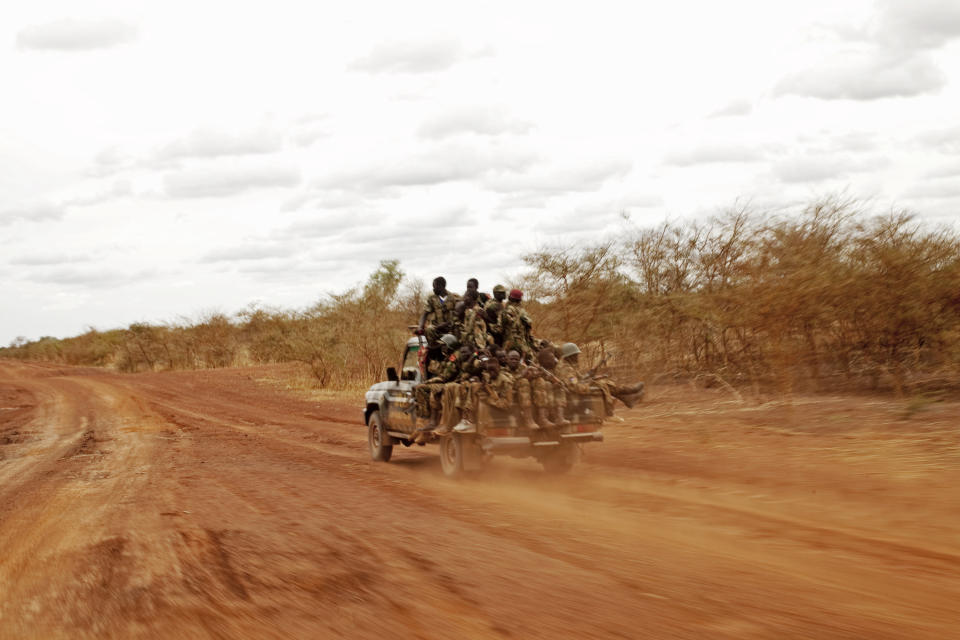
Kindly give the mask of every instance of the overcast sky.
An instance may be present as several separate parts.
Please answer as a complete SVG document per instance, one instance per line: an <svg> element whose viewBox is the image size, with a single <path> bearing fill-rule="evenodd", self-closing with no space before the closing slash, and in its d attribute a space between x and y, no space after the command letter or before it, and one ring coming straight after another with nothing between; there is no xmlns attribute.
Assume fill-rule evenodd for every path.
<svg viewBox="0 0 960 640"><path fill-rule="evenodd" d="M855 0L536 3L508 2L166 2L35 1L0 4L0 345L19 337L72 336L91 326L105 330L138 321L164 322L214 309L232 313L252 302L296 309L362 281L381 259L396 258L408 274L427 280L444 273L456 291L474 274L485 290L521 270L520 255L541 246L605 238L623 230L622 211L639 225L711 215L741 199L763 208L789 207L835 191L870 199L878 212L902 206L935 223L957 224L960 201L960 3L955 0Z"/></svg>

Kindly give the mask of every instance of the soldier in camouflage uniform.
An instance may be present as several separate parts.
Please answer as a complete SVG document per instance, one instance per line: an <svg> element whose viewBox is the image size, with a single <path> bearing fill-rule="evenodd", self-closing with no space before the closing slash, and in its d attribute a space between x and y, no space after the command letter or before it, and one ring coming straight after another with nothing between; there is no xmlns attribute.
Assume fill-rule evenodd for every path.
<svg viewBox="0 0 960 640"><path fill-rule="evenodd" d="M476 291L468 290L464 297L463 302L465 309L462 333L460 339L461 344L467 345L476 350L487 348L492 342L487 332L487 326L481 309L478 305L478 297Z"/></svg>
<svg viewBox="0 0 960 640"><path fill-rule="evenodd" d="M499 362L496 358L486 356L483 361L485 370L478 382L473 383L478 403L484 403L502 410L509 410L513 404L515 380L506 370L501 369Z"/></svg>
<svg viewBox="0 0 960 640"><path fill-rule="evenodd" d="M432 285L433 291L427 298L418 326L418 334L427 336L428 344L435 344L443 334L451 332L456 324L455 309L460 296L450 293L446 289L446 280L442 276L434 279Z"/></svg>
<svg viewBox="0 0 960 640"><path fill-rule="evenodd" d="M496 346L503 347L503 338L500 320L501 314L507 294L506 288L502 285L497 284L493 290L493 299L486 302L483 308L484 316L486 321L488 333Z"/></svg>
<svg viewBox="0 0 960 640"><path fill-rule="evenodd" d="M466 292L473 291L477 293L478 305L481 309L490 299L490 294L478 291L479 283L476 278L470 278L467 282L467 288L464 296L466 296Z"/></svg>
<svg viewBox="0 0 960 640"><path fill-rule="evenodd" d="M578 370L578 357L580 353L579 347L573 343L564 343L560 348L562 357L560 362L557 366L557 375L563 382L570 393L587 394L595 390L599 390L603 393L607 414L613 415L614 399L618 399L630 409L643 398L645 385L642 381L631 385L619 385L608 378L589 375L582 375Z"/></svg>
<svg viewBox="0 0 960 640"><path fill-rule="evenodd" d="M530 331L532 323L526 311L521 307L522 293L519 289L511 289L507 304L503 309L500 315L500 328L503 338L503 348L508 351L513 350L519 351L525 359L532 360L533 354Z"/></svg>
<svg viewBox="0 0 960 640"><path fill-rule="evenodd" d="M461 345L458 353L459 365L459 372L455 380L443 384L441 407L440 428L434 432L439 436L447 433L461 420L472 421L470 390L470 383L478 378L483 370L480 360L480 354L467 345Z"/></svg>
<svg viewBox="0 0 960 640"><path fill-rule="evenodd" d="M546 428L565 426L569 424L563 415L567 405L566 387L564 383L557 375L557 361L552 347L547 346L539 351L537 357L537 370L539 374L532 382L532 392L533 414L535 422L541 427Z"/></svg>
<svg viewBox="0 0 960 640"><path fill-rule="evenodd" d="M531 380L537 377L536 369L523 363L521 354L515 350L511 350L506 356L506 371L515 379L514 396L518 409L518 426L537 429L538 425L533 421L532 408L532 387Z"/></svg>
<svg viewBox="0 0 960 640"><path fill-rule="evenodd" d="M460 365L461 359L458 353L454 351L457 346L456 338L450 334L444 334L440 340L443 346L444 359L432 370L433 375L415 388L414 393L417 413L418 417L429 420L425 426L417 430L417 442L421 442L426 437L425 432L431 431L437 427L440 421L442 406L442 396L445 384L455 381L460 372Z"/></svg>

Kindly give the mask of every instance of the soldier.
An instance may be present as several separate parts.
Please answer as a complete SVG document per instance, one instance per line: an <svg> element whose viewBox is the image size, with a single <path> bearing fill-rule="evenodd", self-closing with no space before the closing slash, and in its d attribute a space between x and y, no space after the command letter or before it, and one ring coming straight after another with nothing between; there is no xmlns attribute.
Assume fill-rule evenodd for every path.
<svg viewBox="0 0 960 640"><path fill-rule="evenodd" d="M479 382L474 383L477 401L504 410L512 408L514 392L514 381L511 375L501 368L498 359L491 357L486 357L483 362L485 370Z"/></svg>
<svg viewBox="0 0 960 640"><path fill-rule="evenodd" d="M531 321L525 310L521 308L522 292L518 289L512 289L509 294L507 303L500 315L500 328L503 338L503 346L505 350L515 349L521 353L525 359L533 359L533 354L530 337Z"/></svg>
<svg viewBox="0 0 960 640"><path fill-rule="evenodd" d="M459 296L449 293L446 288L446 280L441 276L434 279L432 284L433 292L427 298L418 326L418 335L426 335L429 344L435 344L442 335L451 331L455 325L456 319L454 313Z"/></svg>
<svg viewBox="0 0 960 640"><path fill-rule="evenodd" d="M455 350L458 345L456 338L451 334L445 334L440 338L444 358L434 370L434 374L415 388L414 392L418 418L428 419L427 425L416 430L414 442L420 443L426 440L428 432L437 428L441 419L443 393L446 384L455 381L460 372L460 356Z"/></svg>
<svg viewBox="0 0 960 640"><path fill-rule="evenodd" d="M488 334L483 312L477 305L479 296L475 290L468 290L464 296L463 301L465 309L462 332L460 342L477 350L487 348L492 342Z"/></svg>
<svg viewBox="0 0 960 640"><path fill-rule="evenodd" d="M440 428L434 432L438 435L443 435L447 433L461 420L472 421L470 390L470 383L478 379L483 370L480 360L480 356L474 349L467 345L461 345L458 352L459 366L459 372L455 380L443 385L441 408Z"/></svg>
<svg viewBox="0 0 960 640"><path fill-rule="evenodd" d="M569 421L563 416L567 405L566 387L563 381L557 376L557 361L552 347L546 347L539 351L537 357L537 368L539 375L532 380L532 399L534 420L541 428L552 428L569 425Z"/></svg>
<svg viewBox="0 0 960 640"><path fill-rule="evenodd" d="M533 419L532 412L532 390L531 379L536 378L537 374L535 369L524 364L520 353L512 349L506 356L506 370L514 379L514 397L518 407L519 426L529 428L540 428Z"/></svg>
<svg viewBox="0 0 960 640"><path fill-rule="evenodd" d="M477 292L479 307L483 307L490 299L489 294L482 292L478 291L479 284L477 278L470 278L467 282L467 291L473 291Z"/></svg>
<svg viewBox="0 0 960 640"><path fill-rule="evenodd" d="M580 374L577 368L580 351L579 347L573 343L566 343L560 346L562 358L557 368L559 377L570 392L584 394L596 389L602 390L604 396L606 408L608 415L613 415L614 398L618 399L630 409L643 398L645 383L641 382L626 386L618 385L608 378L595 377L592 371L585 375Z"/></svg>

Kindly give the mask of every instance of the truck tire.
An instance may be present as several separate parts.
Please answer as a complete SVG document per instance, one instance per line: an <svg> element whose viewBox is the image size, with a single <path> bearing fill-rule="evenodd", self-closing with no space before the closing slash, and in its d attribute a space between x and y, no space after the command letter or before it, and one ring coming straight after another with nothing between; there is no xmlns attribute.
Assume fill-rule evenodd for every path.
<svg viewBox="0 0 960 640"><path fill-rule="evenodd" d="M368 420L368 441L371 457L375 461L387 462L391 459L393 447L393 438L387 434L384 428L378 411L373 411Z"/></svg>
<svg viewBox="0 0 960 640"><path fill-rule="evenodd" d="M461 435L456 433L453 433L442 437L440 444L440 452L441 464L444 474L449 477L458 477L463 475L464 471L464 450L465 442Z"/></svg>
<svg viewBox="0 0 960 640"><path fill-rule="evenodd" d="M540 459L543 468L546 473L559 475L564 474L569 472L579 460L580 456L579 446L574 444L566 444L550 452Z"/></svg>

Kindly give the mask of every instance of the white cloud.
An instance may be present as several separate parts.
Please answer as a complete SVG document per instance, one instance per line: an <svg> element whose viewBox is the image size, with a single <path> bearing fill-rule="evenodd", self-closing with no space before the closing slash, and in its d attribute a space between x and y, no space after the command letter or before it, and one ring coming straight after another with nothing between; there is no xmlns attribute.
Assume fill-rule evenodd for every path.
<svg viewBox="0 0 960 640"><path fill-rule="evenodd" d="M592 160L584 160L576 164L538 165L525 171L493 174L483 181L486 187L495 191L512 194L533 192L547 194L557 194L597 189L608 180L626 175L632 169L632 163L628 160L616 158Z"/></svg>
<svg viewBox="0 0 960 640"><path fill-rule="evenodd" d="M436 39L417 41L397 41L379 44L365 55L354 60L348 67L352 70L376 74L381 73L422 73L440 71L450 68L465 57L465 52L459 40L448 38L436 38Z"/></svg>
<svg viewBox="0 0 960 640"><path fill-rule="evenodd" d="M669 152L665 155L663 160L664 164L683 167L705 164L728 163L743 163L758 162L765 159L765 154L762 150L745 145L731 144L713 144Z"/></svg>
<svg viewBox="0 0 960 640"><path fill-rule="evenodd" d="M946 85L946 75L924 54L905 54L877 51L855 51L842 54L819 65L790 75L781 80L774 91L778 95L795 95L827 99L871 100L893 97L908 97L937 92Z"/></svg>
<svg viewBox="0 0 960 640"><path fill-rule="evenodd" d="M825 154L813 154L791 157L778 161L773 167L773 173L781 181L787 183L808 183L819 182L830 179L840 179L852 173L869 171L887 166L888 162L885 158L870 158L859 160L855 160L832 153Z"/></svg>
<svg viewBox="0 0 960 640"><path fill-rule="evenodd" d="M509 133L518 134L526 133L533 127L532 123L511 116L502 109L476 106L474 107L462 107L433 117L424 121L418 129L418 135L423 138L440 139L464 133L492 136Z"/></svg>
<svg viewBox="0 0 960 640"><path fill-rule="evenodd" d="M88 255L70 254L37 254L12 259L8 262L13 265L36 266L45 266L67 264L82 262L88 262L92 259Z"/></svg>
<svg viewBox="0 0 960 640"><path fill-rule="evenodd" d="M210 251L200 258L200 263L206 263L261 260L280 258L289 258L292 252L290 246L279 244L246 244Z"/></svg>
<svg viewBox="0 0 960 640"><path fill-rule="evenodd" d="M61 220L64 216L66 212L66 208L63 203L57 203L46 201L40 201L38 202L26 203L11 207L0 211L0 225L10 224L16 221L37 222L52 220Z"/></svg>
<svg viewBox="0 0 960 640"><path fill-rule="evenodd" d="M724 117L742 116L752 114L753 106L749 100L741 99L729 103L723 107L710 114L711 118Z"/></svg>
<svg viewBox="0 0 960 640"><path fill-rule="evenodd" d="M373 190L391 187L434 185L448 182L478 179L489 172L498 171L519 171L531 165L535 160L535 156L520 151L461 145L446 144L427 148L414 155L375 160L331 172L319 179L317 185L323 188L366 190Z"/></svg>
<svg viewBox="0 0 960 640"><path fill-rule="evenodd" d="M192 168L163 175L164 192L168 197L176 198L225 197L255 189L285 187L294 187L300 184L301 180L299 171L293 167L264 165L265 166L245 166Z"/></svg>
<svg viewBox="0 0 960 640"><path fill-rule="evenodd" d="M951 39L960 37L960 4L953 0L881 0L877 3L881 13L877 38L892 45L910 49L923 49L939 47Z"/></svg>
<svg viewBox="0 0 960 640"><path fill-rule="evenodd" d="M960 154L960 126L953 126L927 131L922 133L917 136L917 140L922 146L940 151L945 153L956 154Z"/></svg>
<svg viewBox="0 0 960 640"><path fill-rule="evenodd" d="M85 21L70 19L65 19L44 24L25 27L17 35L16 44L19 49L30 50L82 51L109 48L132 41L137 37L137 28L130 24L115 20L105 20Z"/></svg>
<svg viewBox="0 0 960 640"><path fill-rule="evenodd" d="M960 180L953 179L951 180L933 180L915 185L903 193L903 197L908 198L929 199L933 200L950 199L960 197Z"/></svg>
<svg viewBox="0 0 960 640"><path fill-rule="evenodd" d="M197 129L188 135L165 145L156 152L155 158L161 162L185 158L213 158L225 156L274 153L282 149L282 137L278 133L263 129L240 133L231 133L209 129Z"/></svg>
<svg viewBox="0 0 960 640"><path fill-rule="evenodd" d="M91 269L72 267L64 267L51 269L42 269L28 274L26 279L33 282L49 284L97 288L120 286L140 281L158 274L155 270L147 269L131 273L120 269L102 268Z"/></svg>

